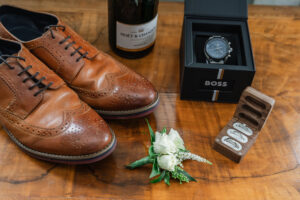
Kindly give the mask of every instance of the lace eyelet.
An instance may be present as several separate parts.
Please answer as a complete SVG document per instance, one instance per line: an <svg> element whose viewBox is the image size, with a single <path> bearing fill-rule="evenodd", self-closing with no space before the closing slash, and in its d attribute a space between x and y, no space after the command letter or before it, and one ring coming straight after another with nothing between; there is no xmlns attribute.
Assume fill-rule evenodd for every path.
<svg viewBox="0 0 300 200"><path fill-rule="evenodd" d="M67 50L69 49L65 47L64 49Z"/></svg>

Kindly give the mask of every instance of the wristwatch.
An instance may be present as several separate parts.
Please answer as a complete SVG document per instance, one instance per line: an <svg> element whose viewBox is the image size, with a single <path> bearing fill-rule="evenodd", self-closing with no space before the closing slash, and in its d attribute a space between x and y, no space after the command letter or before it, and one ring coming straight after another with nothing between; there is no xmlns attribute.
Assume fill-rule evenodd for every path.
<svg viewBox="0 0 300 200"><path fill-rule="evenodd" d="M219 36L211 36L206 42L204 48L204 53L206 57L206 62L209 64L225 64L225 63L230 56L231 58L231 53L233 50L231 47L231 42L228 41L225 37Z"/></svg>

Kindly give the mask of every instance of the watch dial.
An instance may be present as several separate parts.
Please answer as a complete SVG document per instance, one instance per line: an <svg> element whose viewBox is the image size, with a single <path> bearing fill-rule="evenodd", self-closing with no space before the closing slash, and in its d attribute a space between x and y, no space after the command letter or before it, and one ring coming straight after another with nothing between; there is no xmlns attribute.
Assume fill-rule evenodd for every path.
<svg viewBox="0 0 300 200"><path fill-rule="evenodd" d="M208 55L209 56L214 59L220 59L225 58L228 54L229 49L228 42L225 40L221 38L214 38L210 40L209 40L206 45L206 51Z"/></svg>

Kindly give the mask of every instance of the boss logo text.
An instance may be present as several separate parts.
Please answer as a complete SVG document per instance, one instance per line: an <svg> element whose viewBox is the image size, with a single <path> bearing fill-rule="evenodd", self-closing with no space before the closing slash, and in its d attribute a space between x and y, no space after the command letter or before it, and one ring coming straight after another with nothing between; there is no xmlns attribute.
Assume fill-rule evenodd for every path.
<svg viewBox="0 0 300 200"><path fill-rule="evenodd" d="M225 81L207 81L209 80L205 81L205 86L221 87L227 87L228 85L229 84Z"/></svg>

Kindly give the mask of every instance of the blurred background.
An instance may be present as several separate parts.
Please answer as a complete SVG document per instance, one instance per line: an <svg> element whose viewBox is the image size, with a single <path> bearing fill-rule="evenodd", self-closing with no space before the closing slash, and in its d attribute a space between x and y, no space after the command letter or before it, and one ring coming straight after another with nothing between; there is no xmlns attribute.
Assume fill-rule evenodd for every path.
<svg viewBox="0 0 300 200"><path fill-rule="evenodd" d="M295 6L300 6L300 0L248 0L248 3L252 4L267 5L278 5ZM182 2L185 0L161 0L164 1L180 1L178 2L182 1Z"/></svg>

